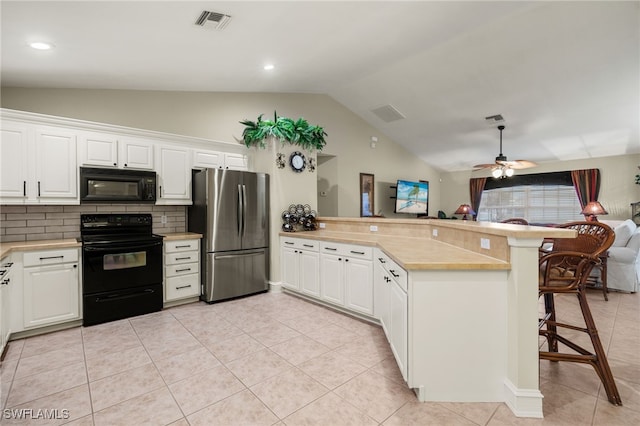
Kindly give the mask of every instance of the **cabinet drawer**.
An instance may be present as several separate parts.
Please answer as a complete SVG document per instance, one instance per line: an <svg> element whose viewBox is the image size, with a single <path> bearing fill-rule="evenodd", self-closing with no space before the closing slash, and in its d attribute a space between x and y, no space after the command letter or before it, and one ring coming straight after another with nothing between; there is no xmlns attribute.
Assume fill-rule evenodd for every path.
<svg viewBox="0 0 640 426"><path fill-rule="evenodd" d="M200 296L200 291L199 274L188 275L168 278L165 283L165 298L167 301L189 297Z"/></svg>
<svg viewBox="0 0 640 426"><path fill-rule="evenodd" d="M319 251L319 242L314 240L310 240L297 238L293 238L283 237L281 241L283 247L295 248L300 249L312 251Z"/></svg>
<svg viewBox="0 0 640 426"><path fill-rule="evenodd" d="M199 273L199 263L191 263L187 264L166 265L166 276L169 277Z"/></svg>
<svg viewBox="0 0 640 426"><path fill-rule="evenodd" d="M385 270L398 285L406 292L408 287L408 279L407 272L394 261L385 254L380 251L376 251L376 262L382 265Z"/></svg>
<svg viewBox="0 0 640 426"><path fill-rule="evenodd" d="M198 262L200 257L198 256L199 252L195 251L193 252L183 252L167 253L165 256L165 264L168 265L189 263Z"/></svg>
<svg viewBox="0 0 640 426"><path fill-rule="evenodd" d="M31 252L24 252L23 263L24 267L63 263L74 262L78 261L78 249L63 249L59 250L54 250Z"/></svg>
<svg viewBox="0 0 640 426"><path fill-rule="evenodd" d="M371 260L373 256L373 249L372 247L338 243L324 242L324 241L320 243L320 251L323 253L333 254L356 258Z"/></svg>
<svg viewBox="0 0 640 426"><path fill-rule="evenodd" d="M166 253L176 252L191 251L196 251L199 249L200 241L198 240L178 240L176 241L169 241L164 243Z"/></svg>

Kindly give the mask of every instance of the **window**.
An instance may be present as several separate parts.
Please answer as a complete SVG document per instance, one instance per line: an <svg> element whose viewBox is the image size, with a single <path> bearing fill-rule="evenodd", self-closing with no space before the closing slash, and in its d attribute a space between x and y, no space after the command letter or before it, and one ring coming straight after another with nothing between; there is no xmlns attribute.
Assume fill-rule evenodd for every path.
<svg viewBox="0 0 640 426"><path fill-rule="evenodd" d="M581 213L581 206L573 186L564 184L533 184L531 185L522 185L485 189L482 196L477 219L479 221L485 221L498 222L505 219L516 217L524 218L531 223L562 223L570 221L585 220Z"/></svg>

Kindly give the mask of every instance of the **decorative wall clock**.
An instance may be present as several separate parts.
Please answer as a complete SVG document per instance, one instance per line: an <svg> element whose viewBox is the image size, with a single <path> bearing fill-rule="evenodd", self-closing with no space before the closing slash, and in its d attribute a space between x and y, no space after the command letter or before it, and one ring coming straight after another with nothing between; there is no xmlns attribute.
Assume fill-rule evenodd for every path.
<svg viewBox="0 0 640 426"><path fill-rule="evenodd" d="M294 151L290 156L289 161L291 168L296 172L301 172L305 169L306 165L306 161L305 157L302 153L298 151Z"/></svg>

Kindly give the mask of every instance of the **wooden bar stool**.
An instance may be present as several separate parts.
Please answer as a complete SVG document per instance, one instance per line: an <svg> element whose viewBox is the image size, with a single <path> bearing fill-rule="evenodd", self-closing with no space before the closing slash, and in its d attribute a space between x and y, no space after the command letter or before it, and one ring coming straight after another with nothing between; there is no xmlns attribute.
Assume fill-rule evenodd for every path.
<svg viewBox="0 0 640 426"><path fill-rule="evenodd" d="M586 284L593 267L601 264L600 255L608 250L614 239L613 230L608 226L595 222L578 222L571 224L578 232L577 239L555 239L552 251L542 255L539 260L540 274L539 294L544 298L545 314L539 321L539 334L547 339L548 351L539 351L539 357L546 360L585 363L591 365L595 370L604 386L609 402L615 405L623 405L608 363L586 296ZM576 294L584 321L584 326L558 322L556 316L554 294ZM588 350L559 333L560 328L584 332L590 337L593 350ZM576 352L559 352L559 343Z"/></svg>

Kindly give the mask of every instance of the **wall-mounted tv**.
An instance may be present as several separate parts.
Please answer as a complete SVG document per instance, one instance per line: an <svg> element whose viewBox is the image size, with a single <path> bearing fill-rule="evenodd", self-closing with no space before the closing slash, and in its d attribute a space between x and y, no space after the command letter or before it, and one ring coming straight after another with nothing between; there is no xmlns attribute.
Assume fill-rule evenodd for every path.
<svg viewBox="0 0 640 426"><path fill-rule="evenodd" d="M395 209L395 213L421 214L428 215L428 205L429 183L424 181L417 181L397 180Z"/></svg>

